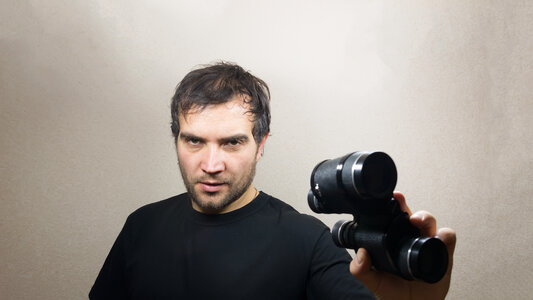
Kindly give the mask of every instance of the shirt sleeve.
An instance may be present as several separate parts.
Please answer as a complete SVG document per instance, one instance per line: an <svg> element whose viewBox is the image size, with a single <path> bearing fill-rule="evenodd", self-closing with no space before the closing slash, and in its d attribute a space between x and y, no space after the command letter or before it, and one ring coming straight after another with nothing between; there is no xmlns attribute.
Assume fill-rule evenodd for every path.
<svg viewBox="0 0 533 300"><path fill-rule="evenodd" d="M90 291L89 296L90 299L127 299L127 289L124 270L125 266L125 260L124 253L125 245L124 245L127 233L127 229L128 221L127 221L113 245L101 269L93 286Z"/></svg>
<svg viewBox="0 0 533 300"><path fill-rule="evenodd" d="M310 268L309 281L307 288L308 299L376 299L374 295L367 289L365 285L353 276L349 271L349 265L351 261L351 257L345 249L337 247L332 240L331 234L327 228L322 231L315 245Z"/></svg>

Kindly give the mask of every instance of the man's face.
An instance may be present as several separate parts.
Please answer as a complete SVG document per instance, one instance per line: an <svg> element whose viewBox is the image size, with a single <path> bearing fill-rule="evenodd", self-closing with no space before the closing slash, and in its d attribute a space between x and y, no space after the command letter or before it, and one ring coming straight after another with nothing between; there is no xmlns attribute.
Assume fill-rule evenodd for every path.
<svg viewBox="0 0 533 300"><path fill-rule="evenodd" d="M235 97L230 101L224 104L207 106L203 110L197 111L193 110L187 114L179 116L180 130L177 141L177 150L180 169L184 183L191 198L193 207L198 211L206 213L225 213L244 206L254 198L255 190L251 185L255 172L255 166L260 157L266 137L258 145L255 141L252 134L253 123L251 114L247 113L248 107L243 101L242 97Z"/></svg>

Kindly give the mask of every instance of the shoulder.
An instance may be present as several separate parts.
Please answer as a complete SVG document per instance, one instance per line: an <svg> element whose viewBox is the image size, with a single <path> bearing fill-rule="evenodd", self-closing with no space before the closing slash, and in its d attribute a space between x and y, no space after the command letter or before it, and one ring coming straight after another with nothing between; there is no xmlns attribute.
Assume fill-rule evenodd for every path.
<svg viewBox="0 0 533 300"><path fill-rule="evenodd" d="M166 199L145 205L139 208L133 212L128 216L127 223L148 223L152 220L164 219L174 214L185 213L187 205L189 205L187 194L183 193Z"/></svg>
<svg viewBox="0 0 533 300"><path fill-rule="evenodd" d="M289 227L293 231L307 232L317 234L318 232L329 231L329 229L323 222L316 218L316 217L301 213L285 202L279 199L264 193L263 193L267 198L267 203L265 209L276 215L280 224L284 227Z"/></svg>

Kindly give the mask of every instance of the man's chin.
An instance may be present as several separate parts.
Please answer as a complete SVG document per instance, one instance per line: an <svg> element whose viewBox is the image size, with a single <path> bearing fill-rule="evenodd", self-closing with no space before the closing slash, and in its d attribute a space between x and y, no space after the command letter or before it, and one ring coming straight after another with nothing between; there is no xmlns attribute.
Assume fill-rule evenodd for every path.
<svg viewBox="0 0 533 300"><path fill-rule="evenodd" d="M200 211L206 213L218 213L225 209L229 205L231 204L231 201L227 201L222 193L203 193L200 195L196 194L192 199L195 204Z"/></svg>

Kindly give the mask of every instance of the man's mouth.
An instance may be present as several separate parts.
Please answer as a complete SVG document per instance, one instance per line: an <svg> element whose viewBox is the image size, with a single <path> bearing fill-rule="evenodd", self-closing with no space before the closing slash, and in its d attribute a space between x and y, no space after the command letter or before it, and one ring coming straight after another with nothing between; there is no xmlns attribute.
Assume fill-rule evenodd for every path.
<svg viewBox="0 0 533 300"><path fill-rule="evenodd" d="M224 184L223 182L215 181L202 181L197 184L199 185L201 190L205 192L212 193L217 192L221 190Z"/></svg>

